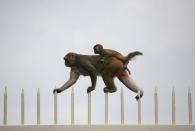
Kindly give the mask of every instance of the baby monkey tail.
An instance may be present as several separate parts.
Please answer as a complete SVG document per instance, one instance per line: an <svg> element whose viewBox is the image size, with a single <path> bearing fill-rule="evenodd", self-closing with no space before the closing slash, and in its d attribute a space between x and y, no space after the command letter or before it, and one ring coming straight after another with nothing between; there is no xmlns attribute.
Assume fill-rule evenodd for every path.
<svg viewBox="0 0 195 131"><path fill-rule="evenodd" d="M138 51L134 51L136 52L132 52L128 54L126 58L127 58L125 62L124 63L124 69L128 71L129 74L131 74L131 73L127 66L130 60L132 60L135 56L139 55L143 55L143 53Z"/></svg>
<svg viewBox="0 0 195 131"><path fill-rule="evenodd" d="M127 57L128 57L128 61L129 61L133 58L138 55L143 55L143 53L138 51L133 52L129 53Z"/></svg>

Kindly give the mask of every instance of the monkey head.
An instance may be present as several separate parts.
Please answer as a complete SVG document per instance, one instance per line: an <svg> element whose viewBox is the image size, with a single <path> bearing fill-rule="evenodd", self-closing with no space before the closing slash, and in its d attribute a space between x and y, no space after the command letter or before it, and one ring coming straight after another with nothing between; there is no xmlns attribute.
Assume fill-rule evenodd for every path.
<svg viewBox="0 0 195 131"><path fill-rule="evenodd" d="M66 54L64 58L65 62L65 65L68 67L74 66L76 63L76 55L78 54L74 53L70 52L71 53Z"/></svg>
<svg viewBox="0 0 195 131"><path fill-rule="evenodd" d="M97 44L92 48L94 49L94 53L97 54L101 54L103 50L103 46L101 44Z"/></svg>

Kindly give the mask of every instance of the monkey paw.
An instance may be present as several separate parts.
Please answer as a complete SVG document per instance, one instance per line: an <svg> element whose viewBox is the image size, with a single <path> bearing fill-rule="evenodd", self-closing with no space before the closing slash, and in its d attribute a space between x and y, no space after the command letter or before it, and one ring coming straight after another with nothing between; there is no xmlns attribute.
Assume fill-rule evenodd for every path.
<svg viewBox="0 0 195 131"><path fill-rule="evenodd" d="M89 93L95 89L96 88L94 88L90 86L89 88L88 86L87 93Z"/></svg>
<svg viewBox="0 0 195 131"><path fill-rule="evenodd" d="M54 95L56 91L58 93L59 93L63 92L59 89L54 89L53 92Z"/></svg>
<svg viewBox="0 0 195 131"><path fill-rule="evenodd" d="M103 89L104 93L112 93L118 91L115 89L111 89L107 87L106 87Z"/></svg>

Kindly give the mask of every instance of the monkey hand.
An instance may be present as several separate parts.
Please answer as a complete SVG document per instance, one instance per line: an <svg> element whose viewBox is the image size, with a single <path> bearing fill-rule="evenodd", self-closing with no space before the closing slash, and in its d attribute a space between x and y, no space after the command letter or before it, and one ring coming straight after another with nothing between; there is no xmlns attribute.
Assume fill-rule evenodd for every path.
<svg viewBox="0 0 195 131"><path fill-rule="evenodd" d="M88 86L87 93L89 93L95 89L95 88L90 86L89 88Z"/></svg>
<svg viewBox="0 0 195 131"><path fill-rule="evenodd" d="M53 92L54 95L56 91L58 93L59 93L63 92L59 89L54 89Z"/></svg>

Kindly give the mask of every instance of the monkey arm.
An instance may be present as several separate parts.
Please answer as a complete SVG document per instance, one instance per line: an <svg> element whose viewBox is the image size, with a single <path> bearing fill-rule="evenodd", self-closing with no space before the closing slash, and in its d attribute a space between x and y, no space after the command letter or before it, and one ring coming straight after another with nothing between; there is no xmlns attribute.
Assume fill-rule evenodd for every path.
<svg viewBox="0 0 195 131"><path fill-rule="evenodd" d="M97 73L96 68L89 62L84 63L82 65L83 67L89 75L91 80L91 84L92 84L87 90L88 93L95 89L97 78Z"/></svg>
<svg viewBox="0 0 195 131"><path fill-rule="evenodd" d="M56 92L59 93L69 88L70 87L78 80L79 76L79 75L75 70L71 69L70 76L69 80L63 85L59 88L53 90L55 91L52 92Z"/></svg>
<svg viewBox="0 0 195 131"><path fill-rule="evenodd" d="M112 51L108 50L109 49L105 49L101 52L103 53L100 55L102 57L101 61L104 61L108 58L112 56Z"/></svg>

